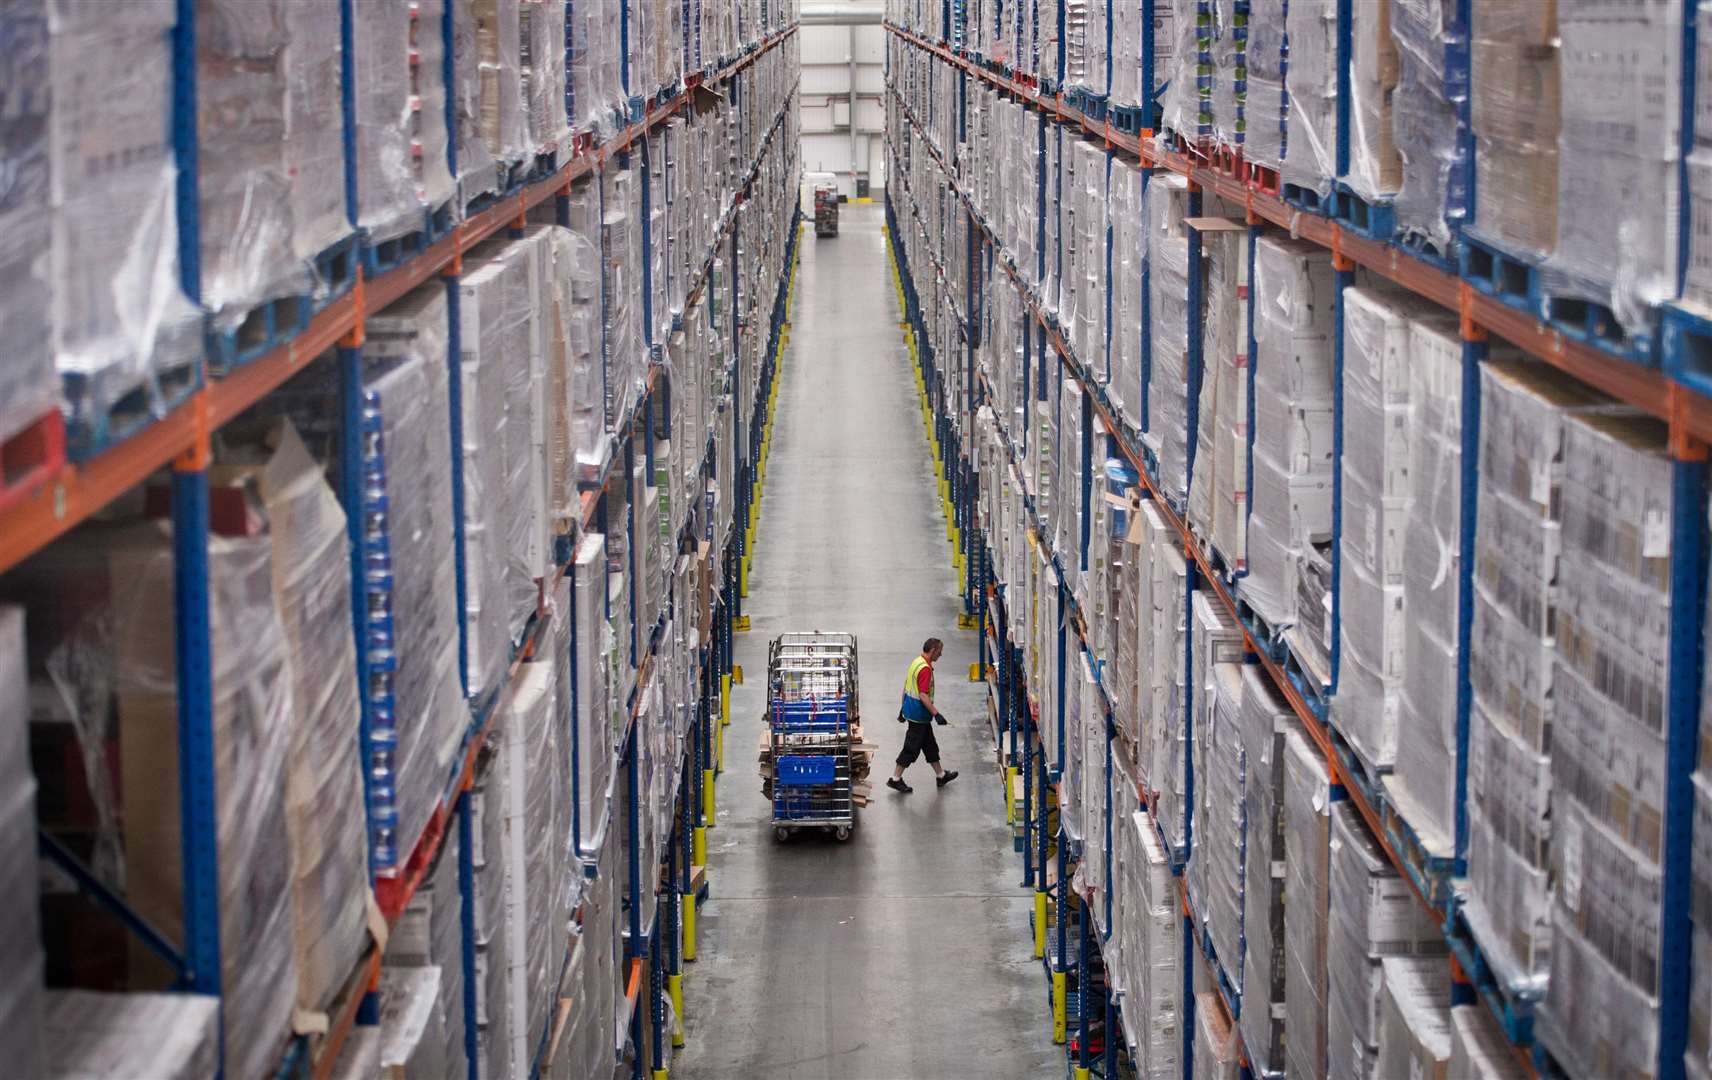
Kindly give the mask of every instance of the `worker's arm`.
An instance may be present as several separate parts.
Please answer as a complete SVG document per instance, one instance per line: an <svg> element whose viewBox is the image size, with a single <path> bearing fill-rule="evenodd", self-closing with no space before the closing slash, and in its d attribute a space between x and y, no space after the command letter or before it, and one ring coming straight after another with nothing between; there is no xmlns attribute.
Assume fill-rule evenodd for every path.
<svg viewBox="0 0 1712 1080"><path fill-rule="evenodd" d="M947 722L936 706L933 697L933 676L931 668L924 668L918 677L917 687L920 697L931 717L943 724Z"/></svg>

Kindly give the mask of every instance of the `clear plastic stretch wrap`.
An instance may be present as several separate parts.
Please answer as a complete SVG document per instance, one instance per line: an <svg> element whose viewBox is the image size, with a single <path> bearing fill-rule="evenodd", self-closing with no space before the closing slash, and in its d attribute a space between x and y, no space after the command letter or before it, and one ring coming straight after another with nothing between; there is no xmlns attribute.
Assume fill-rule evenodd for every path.
<svg viewBox="0 0 1712 1080"><path fill-rule="evenodd" d="M375 526L364 540L371 548L366 588L373 620L383 611L390 620L390 635L379 635L369 658L371 670L389 675L372 688L371 722L378 751L373 770L371 853L382 872L397 872L406 862L429 819L471 718L457 677L459 645L449 435L447 304L445 287L429 283L366 321L364 419L380 433L371 458L364 461L365 498L387 507L387 514L366 517Z"/></svg>
<svg viewBox="0 0 1712 1080"><path fill-rule="evenodd" d="M1276 169L1282 164L1287 143L1289 102L1285 89L1285 75L1291 59L1286 47L1288 3L1284 0L1250 0L1245 55L1246 87L1244 158L1250 164Z"/></svg>
<svg viewBox="0 0 1712 1080"><path fill-rule="evenodd" d="M433 1080L453 1080L469 1075L465 1038L462 898L458 886L461 847L460 830L453 827L446 832L436 864L417 891L393 931L384 960L385 967L406 969L429 967L439 970L436 1000L411 1065Z"/></svg>
<svg viewBox="0 0 1712 1080"><path fill-rule="evenodd" d="M1682 86L1683 5L1663 0L1641 0L1616 6L1592 0L1568 0L1557 5L1561 83L1577 92L1560 95L1562 114L1558 138L1558 230L1556 251L1546 264L1540 287L1555 299L1584 300L1608 307L1627 333L1646 333L1654 304L1676 296L1681 193L1679 186Z"/></svg>
<svg viewBox="0 0 1712 1080"><path fill-rule="evenodd" d="M619 37L622 31L621 23L599 4L573 4L568 11L570 47L568 79L570 122L575 133L594 132L597 139L604 139L607 133L615 128L615 111L622 96Z"/></svg>
<svg viewBox="0 0 1712 1080"><path fill-rule="evenodd" d="M43 1072L26 1074L50 1080L84 1080L91 1077L137 1076L160 1080L195 1080L220 1074L221 1055L220 1004L214 997L178 993L101 993L79 990L46 992L43 1028ZM229 1075L234 1067L231 1032L228 1024L224 1059ZM271 1074L275 1062L260 1065L255 1071L236 1075L255 1076Z"/></svg>
<svg viewBox="0 0 1712 1080"><path fill-rule="evenodd" d="M0 59L0 146L5 147L0 164L8 179L0 188L0 321L6 326L7 346L5 360L0 362L0 441L7 440L56 406L60 392L54 366L50 276L41 256L50 243L50 133L51 93L33 93L28 87L49 85L52 61L46 0L11 4L0 12L0 35L8 44Z"/></svg>
<svg viewBox="0 0 1712 1080"><path fill-rule="evenodd" d="M1452 1033L1450 1010L1452 993L1450 965L1441 958L1389 957L1382 961L1383 993L1378 1049L1377 1072L1379 1077L1446 1077L1451 1055Z"/></svg>
<svg viewBox="0 0 1712 1080"><path fill-rule="evenodd" d="M1285 968L1284 900L1285 826L1283 811L1284 758L1286 739L1294 724L1290 709L1257 667L1244 666L1241 722L1246 760L1246 829L1244 891L1242 1008L1239 1020L1245 1048L1254 1069L1265 1074L1284 1067Z"/></svg>
<svg viewBox="0 0 1712 1080"><path fill-rule="evenodd" d="M1111 314L1107 397L1120 419L1139 429L1141 418L1141 327L1143 306L1142 271L1147 255L1146 205L1143 172L1120 158L1113 161L1110 179L1110 222L1112 231L1110 257Z"/></svg>
<svg viewBox="0 0 1712 1080"><path fill-rule="evenodd" d="M1142 27L1145 16L1140 5L1126 4L1119 0L1108 0L1107 4L1111 39L1109 101L1113 106L1136 106L1142 101L1140 84L1141 70ZM1006 59L1003 54L998 59Z"/></svg>
<svg viewBox="0 0 1712 1080"><path fill-rule="evenodd" d="M1202 922L1228 979L1240 994L1243 984L1242 941L1245 900L1248 830L1246 787L1251 776L1243 737L1244 678L1241 669L1232 665L1215 666L1215 687L1209 723L1207 769L1203 775L1206 788L1205 848L1195 858L1205 857L1204 889L1195 910L1201 913Z"/></svg>
<svg viewBox="0 0 1712 1080"><path fill-rule="evenodd" d="M1551 254L1557 243L1560 116L1560 62L1556 24L1557 4L1522 0L1503 0L1472 5L1471 126L1476 139L1473 235L1502 249L1534 258Z"/></svg>
<svg viewBox="0 0 1712 1080"><path fill-rule="evenodd" d="M598 274L596 246L584 236L565 228L554 227L541 230L542 258L545 292L541 306L534 313L535 323L544 336L544 398L537 410L544 413L547 453L543 475L548 513L555 536L569 536L581 513L577 463L577 424L584 401L591 396L589 361L592 352L586 313L577 293L587 290L587 275Z"/></svg>
<svg viewBox="0 0 1712 1080"><path fill-rule="evenodd" d="M1151 341L1151 360L1146 442L1158 461L1158 480L1166 497L1181 505L1188 493L1187 450L1189 233L1186 223L1190 197L1187 180L1175 174L1156 172L1150 183L1147 197Z"/></svg>
<svg viewBox="0 0 1712 1080"><path fill-rule="evenodd" d="M371 242L391 239L424 228L426 216L453 196L454 186L447 159L443 18L445 0L367 0L352 6L352 33L357 63L353 64L358 192L358 222Z"/></svg>
<svg viewBox="0 0 1712 1080"><path fill-rule="evenodd" d="M367 944L368 861L359 740L351 737L360 725L360 693L351 620L351 588L345 514L321 469L289 424L285 424L278 449L261 476L272 549L273 596L289 650L292 697L286 781L286 814L295 870L293 887L298 1007L313 1012L328 1009Z"/></svg>
<svg viewBox="0 0 1712 1080"><path fill-rule="evenodd" d="M1178 901L1170 870L1170 859L1146 813L1137 811L1120 824L1135 836L1137 854L1127 886L1134 889L1134 921L1126 928L1124 939L1129 948L1125 955L1130 967L1130 995L1136 1007L1137 1037L1142 1057L1137 1062L1138 1074L1148 1080L1168 1080L1181 1075L1182 1022L1181 921L1178 915Z"/></svg>
<svg viewBox="0 0 1712 1080"><path fill-rule="evenodd" d="M1379 1042L1383 958L1399 956L1434 956L1442 967L1447 946L1435 917L1416 901L1410 884L1398 874L1350 801L1340 800L1331 804L1329 921L1327 943L1327 968L1330 1005L1328 1016L1328 1075L1374 1078Z"/></svg>
<svg viewBox="0 0 1712 1080"><path fill-rule="evenodd" d="M639 298L640 270L636 264L640 256L640 175L636 169L609 161L600 174L602 301L604 315L605 419L607 431L616 431L632 409L645 381L647 357Z"/></svg>
<svg viewBox="0 0 1712 1080"><path fill-rule="evenodd" d="M501 353L505 366L506 537L509 560L506 575L506 599L511 641L519 642L537 603L538 583L551 562L546 487L549 407L545 399L549 356L555 347L552 311L556 289L553 238L564 230L555 225L527 227L522 237L507 243L498 256L505 261L505 318Z"/></svg>
<svg viewBox="0 0 1712 1080"><path fill-rule="evenodd" d="M328 180L344 174L339 10L336 0L196 0L199 224L202 241L202 301L230 329L252 308L267 301L316 289L312 259L350 233L343 185Z"/></svg>
<svg viewBox="0 0 1712 1080"><path fill-rule="evenodd" d="M1540 1029L1566 1064L1578 1070L1647 1073L1657 1060L1666 750L1664 727L1670 611L1672 475L1664 423L1649 417L1611 411L1573 416L1565 424L1562 538L1552 738L1552 867L1557 871L1552 913L1551 976L1539 1017Z"/></svg>
<svg viewBox="0 0 1712 1080"><path fill-rule="evenodd" d="M51 251L47 267L53 360L63 380L64 408L74 425L105 429L107 417L139 396L149 416L163 415L203 354L203 319L181 291L176 194L177 169L169 135L172 88L170 37L176 20L172 0L143 0L118 6L93 0L56 2L48 40L47 167ZM32 290L7 275L7 337L28 341L28 321L12 319L13 305L27 303ZM30 213L23 209L5 214L4 245L32 243ZM24 154L13 160L9 136L6 168L27 184L36 171ZM22 120L25 105L7 98L8 136L14 107ZM29 13L31 5L7 4L8 22L15 10ZM8 47L8 65L29 53ZM37 259L41 247L17 248ZM18 32L31 33L26 17Z"/></svg>
<svg viewBox="0 0 1712 1080"><path fill-rule="evenodd" d="M1458 107L1448 97L1446 82L1447 49L1456 7L1454 0L1387 0L1398 74L1393 99L1394 142L1401 165L1400 184L1394 206L1398 233L1405 243L1423 246L1441 256L1452 257L1452 231L1466 204L1463 174L1458 168L1461 153ZM1450 215L1456 207L1456 222Z"/></svg>
<svg viewBox="0 0 1712 1080"><path fill-rule="evenodd" d="M563 146L568 136L566 104L567 5L551 0L519 0L519 59L523 114L528 149L535 154L554 153Z"/></svg>
<svg viewBox="0 0 1712 1080"><path fill-rule="evenodd" d="M501 759L507 775L503 826L506 906L505 930L508 935L511 1075L527 1075L558 997L557 982L567 951L568 912L563 901L567 881L565 815L565 748L560 744L557 700L558 668L568 663L568 650L555 649L525 666L501 721Z"/></svg>
<svg viewBox="0 0 1712 1080"><path fill-rule="evenodd" d="M510 800L510 777L503 755L503 745L498 742L481 753L471 794L472 818L472 890L468 897L475 911L470 915L475 945L476 1065L479 1076L509 1075L513 1034L514 1015L511 992L511 944L506 925L506 809Z"/></svg>
<svg viewBox="0 0 1712 1080"><path fill-rule="evenodd" d="M1203 992L1196 995L1195 1010L1196 1036L1192 1060L1192 1080L1239 1080L1241 1052L1237 1042L1237 1031L1217 993Z"/></svg>
<svg viewBox="0 0 1712 1080"><path fill-rule="evenodd" d="M1331 793L1323 756L1301 728L1293 726L1286 733L1284 751L1283 819L1284 833L1284 985L1287 1076L1322 1077L1327 1075L1327 1021L1328 999L1326 943L1329 912L1329 821Z"/></svg>
<svg viewBox="0 0 1712 1080"><path fill-rule="evenodd" d="M506 181L506 167L521 157L528 140L521 81L520 0L446 0L453 5L454 26L456 146L460 195L466 205L480 195L501 191Z"/></svg>
<svg viewBox="0 0 1712 1080"><path fill-rule="evenodd" d="M573 839L583 857L593 857L605 835L613 782L614 732L612 722L612 696L605 657L609 649L605 610L607 586L605 536L585 533L577 549L572 573L575 632L574 694L570 706L573 722L572 758L576 763Z"/></svg>
<svg viewBox="0 0 1712 1080"><path fill-rule="evenodd" d="M271 543L266 537L213 537L208 544L213 736L226 1067L236 1077L271 1073L289 1035L297 985L292 937L294 861L287 821L293 694L289 647L273 599ZM131 906L173 940L183 940L181 833L178 794L177 680L174 653L175 571L170 529L149 523L111 536L100 546L111 587L112 677L120 736L120 791L138 793L124 803L125 886ZM168 984L170 975L151 951L133 940L130 984L139 987Z"/></svg>
<svg viewBox="0 0 1712 1080"><path fill-rule="evenodd" d="M1410 318L1420 308L1417 301L1400 293L1353 287L1344 293L1344 433L1340 602L1342 668L1334 712L1340 731L1370 765L1383 766L1395 760L1401 681L1405 666L1405 602L1401 551L1411 492L1410 439L1414 415L1410 400Z"/></svg>
<svg viewBox="0 0 1712 1080"><path fill-rule="evenodd" d="M1416 319L1411 326L1409 372L1412 409L1410 493L1403 538L1403 594L1408 617L1404 639L1405 667L1400 701L1396 771L1386 783L1391 796L1428 851L1447 856L1453 854L1455 823L1455 775L1458 653L1456 644L1460 618L1462 470L1463 347L1454 317Z"/></svg>
<svg viewBox="0 0 1712 1080"><path fill-rule="evenodd" d="M1317 247L1289 238L1266 236L1255 246L1254 319L1255 339L1253 473L1251 480L1253 508L1248 519L1248 575L1242 583L1243 599L1275 629L1295 624L1297 607L1296 562L1305 543L1329 540L1331 532L1331 473L1333 436L1334 282L1329 255Z"/></svg>
<svg viewBox="0 0 1712 1080"><path fill-rule="evenodd" d="M1156 29L1155 75L1163 89L1161 105L1165 130L1194 141L1201 135L1211 135L1211 87L1203 93L1197 86L1197 70L1203 45L1201 34L1202 10L1211 6L1210 0L1158 0L1154 7L1169 9L1169 47L1163 63L1158 51L1162 43ZM1210 49L1212 22L1208 11L1206 31L1208 38L1204 44Z"/></svg>
<svg viewBox="0 0 1712 1080"><path fill-rule="evenodd" d="M1403 0L1373 0L1350 7L1350 58L1348 122L1348 171L1342 179L1357 196L1369 201L1388 201L1401 187L1402 171L1394 133L1394 111L1398 94L1400 58L1391 30L1394 9Z"/></svg>
<svg viewBox="0 0 1712 1080"><path fill-rule="evenodd" d="M1197 447L1188 507L1190 519L1234 572L1246 571L1249 493L1249 313L1251 242L1248 227L1228 219L1202 219L1196 227L1201 236L1206 279L1203 294L1203 364L1197 416Z"/></svg>
<svg viewBox="0 0 1712 1080"><path fill-rule="evenodd" d="M29 727L30 711L24 613L20 608L0 605L0 791L0 869L10 883L33 882L37 873L37 846L36 783L30 767ZM21 1076L41 1076L44 955L36 890L13 887L7 890L4 906L4 929L0 931L0 962L10 974L0 994L0 1051Z"/></svg>
<svg viewBox="0 0 1712 1080"><path fill-rule="evenodd" d="M1147 658L1142 668L1144 782L1152 792L1154 816L1167 842L1177 848L1183 845L1188 817L1184 702L1185 664L1185 635L1187 631L1186 565L1179 538L1150 503L1143 506L1143 534L1151 550L1151 561L1143 564L1141 616L1146 625L1144 642Z"/></svg>
<svg viewBox="0 0 1712 1080"><path fill-rule="evenodd" d="M1469 1080L1524 1080L1532 1072L1521 1064L1514 1047L1488 1008L1481 1003L1454 1006L1450 1009L1451 1043L1447 1076Z"/></svg>
<svg viewBox="0 0 1712 1080"><path fill-rule="evenodd" d="M1246 56L1250 21L1246 3L1239 5L1238 0L1212 0L1199 5L1204 13L1198 20L1200 62L1194 69L1204 112L1211 103L1211 131L1205 129L1208 118L1203 114L1201 135L1209 135L1222 147L1242 147L1245 138L1247 121L1246 112L1247 101ZM1205 76L1210 73L1210 98Z"/></svg>
<svg viewBox="0 0 1712 1080"><path fill-rule="evenodd" d="M1329 195L1337 170L1338 79L1337 0L1289 0L1285 21L1289 55L1284 79L1288 105L1282 174L1283 181L1322 195ZM1378 2L1363 7L1377 9Z"/></svg>

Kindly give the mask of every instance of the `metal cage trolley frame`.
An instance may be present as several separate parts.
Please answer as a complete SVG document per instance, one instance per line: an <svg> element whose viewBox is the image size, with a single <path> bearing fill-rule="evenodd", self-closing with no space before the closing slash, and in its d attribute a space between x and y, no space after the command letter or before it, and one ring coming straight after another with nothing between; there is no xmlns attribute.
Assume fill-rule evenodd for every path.
<svg viewBox="0 0 1712 1080"><path fill-rule="evenodd" d="M859 719L857 643L853 634L815 632L782 634L769 645L768 711L771 758L774 772L771 790L775 836L784 841L797 829L832 830L838 840L848 840L856 823L853 789L853 726Z"/></svg>

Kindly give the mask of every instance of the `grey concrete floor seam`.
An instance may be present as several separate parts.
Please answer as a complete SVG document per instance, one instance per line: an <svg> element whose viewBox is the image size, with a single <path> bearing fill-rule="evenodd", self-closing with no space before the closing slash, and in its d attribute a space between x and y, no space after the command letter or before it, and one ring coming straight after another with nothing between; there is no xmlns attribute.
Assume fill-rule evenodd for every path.
<svg viewBox="0 0 1712 1080"><path fill-rule="evenodd" d="M977 650L974 633L956 628L961 603L885 251L881 205L844 206L839 236L819 240L805 230L744 613L752 620L735 648L746 682L733 688L715 827L708 833L710 896L699 917L698 959L685 968L686 1044L672 1062L672 1075L694 1080L748 1077L859 1080L1040 1077L1064 1072L1064 1052L1051 1044L1046 981L1027 934L1032 896L1018 887L1021 873L1004 818L1003 789L985 722L985 686L966 681ZM848 843L808 834L777 842L755 764L764 726L766 644L782 631L846 630L858 635L864 736L875 745L871 800ZM953 724L936 729L946 766L962 775L942 789L921 761L906 772L914 794L900 795L884 787L904 734L895 719L904 671L929 635L947 643L937 671L939 703Z"/></svg>

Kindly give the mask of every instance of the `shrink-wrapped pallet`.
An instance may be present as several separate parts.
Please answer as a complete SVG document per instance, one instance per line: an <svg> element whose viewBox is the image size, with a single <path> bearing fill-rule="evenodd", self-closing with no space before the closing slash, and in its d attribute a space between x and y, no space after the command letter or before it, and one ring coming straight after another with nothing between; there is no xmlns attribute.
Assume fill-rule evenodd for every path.
<svg viewBox="0 0 1712 1080"><path fill-rule="evenodd" d="M357 222L371 244L426 228L427 216L441 207L455 193L447 155L443 17L445 0L370 0L352 7L352 36L357 61L353 66L358 195Z"/></svg>
<svg viewBox="0 0 1712 1080"><path fill-rule="evenodd" d="M1557 4L1524 0L1504 0L1472 7L1471 125L1475 138L1473 218L1469 225L1474 236L1505 251L1527 257L1548 256L1556 246L1558 226L1559 137L1561 108L1560 65L1556 23Z"/></svg>
<svg viewBox="0 0 1712 1080"><path fill-rule="evenodd" d="M384 960L385 967L404 969L431 967L439 970L435 1001L410 1065L432 1080L451 1080L469 1075L464 1035L463 900L458 886L459 866L462 853L461 829L451 828L445 834L438 860L412 899L390 936Z"/></svg>
<svg viewBox="0 0 1712 1080"><path fill-rule="evenodd" d="M53 278L41 255L50 243L50 134L52 93L33 93L27 87L49 84L53 57L45 0L10 5L0 15L0 34L9 44L0 61L0 167L10 179L0 190L0 317L7 329L6 358L0 365L0 444L6 441L55 407L59 397L51 323Z"/></svg>
<svg viewBox="0 0 1712 1080"><path fill-rule="evenodd" d="M456 81L453 87L460 197L466 205L484 195L502 193L508 182L510 166L522 157L528 142L527 120L523 110L520 7L526 0L446 0L453 5L453 43Z"/></svg>
<svg viewBox="0 0 1712 1080"><path fill-rule="evenodd" d="M1254 1069L1266 1073L1284 1066L1285 979L1284 872L1286 860L1283 798L1286 738L1296 724L1289 708L1258 667L1244 666L1241 722L1246 760L1246 824L1242 975L1242 1010L1239 1019L1245 1049Z"/></svg>
<svg viewBox="0 0 1712 1080"><path fill-rule="evenodd" d="M81 990L47 992L42 1027L44 1080L81 1080L86 1077L144 1076L161 1080L190 1080L220 1074L221 1054L220 1001L208 996L174 993L99 993ZM231 1038L226 1039L226 1068L233 1068ZM275 1061L252 1075L271 1074Z"/></svg>
<svg viewBox="0 0 1712 1080"><path fill-rule="evenodd" d="M1327 1075L1327 1021L1328 999L1326 942L1328 930L1330 873L1329 822L1331 791L1323 755L1300 727L1292 727L1285 736L1283 806L1285 884L1284 936L1285 970L1284 987L1287 1076L1322 1077Z"/></svg>
<svg viewBox="0 0 1712 1080"><path fill-rule="evenodd" d="M1451 1007L1451 968L1444 958L1390 957L1382 961L1383 989L1377 1067L1379 1076L1405 1076L1434 1080L1448 1080L1452 1038Z"/></svg>
<svg viewBox="0 0 1712 1080"><path fill-rule="evenodd" d="M1180 506L1186 500L1188 484L1188 416L1189 246L1192 242L1186 222L1191 196L1186 179L1171 173L1156 173L1148 186L1148 230L1151 348L1146 444L1158 460L1158 483L1167 499Z"/></svg>
<svg viewBox="0 0 1712 1080"><path fill-rule="evenodd" d="M37 872L37 842L36 783L30 767L28 677L25 647L25 622L22 609L0 606L0 789L6 793L0 800L0 867L13 883L32 882ZM0 994L0 1051L24 1077L39 1075L42 1063L43 977L45 967L36 889L8 889L0 941L0 956L11 974Z"/></svg>

